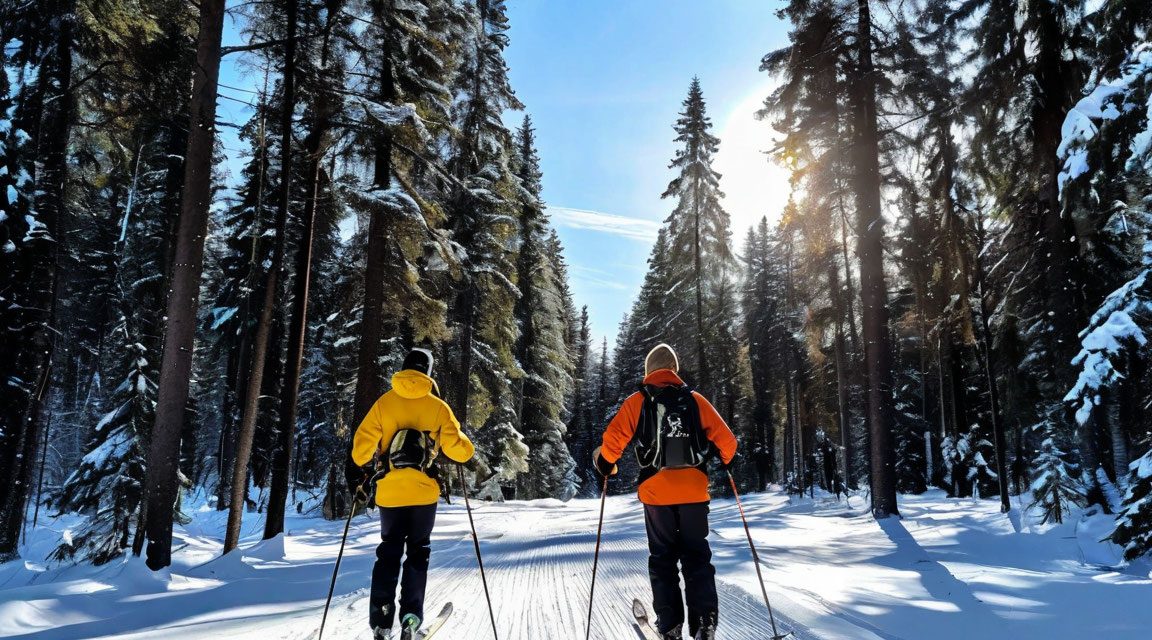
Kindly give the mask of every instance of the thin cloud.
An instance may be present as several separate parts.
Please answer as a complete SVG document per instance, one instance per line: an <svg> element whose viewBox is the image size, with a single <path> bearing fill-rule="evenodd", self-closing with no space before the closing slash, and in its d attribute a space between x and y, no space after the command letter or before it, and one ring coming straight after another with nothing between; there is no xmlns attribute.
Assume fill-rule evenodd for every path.
<svg viewBox="0 0 1152 640"><path fill-rule="evenodd" d="M594 231L646 242L654 240L660 227L660 223L652 220L633 218L607 213L564 207L555 207L549 206L548 212L556 224L569 228Z"/></svg>
<svg viewBox="0 0 1152 640"><path fill-rule="evenodd" d="M570 266L570 271L575 279L594 287L618 290L629 290L633 288L620 282L614 274L602 270L574 264Z"/></svg>

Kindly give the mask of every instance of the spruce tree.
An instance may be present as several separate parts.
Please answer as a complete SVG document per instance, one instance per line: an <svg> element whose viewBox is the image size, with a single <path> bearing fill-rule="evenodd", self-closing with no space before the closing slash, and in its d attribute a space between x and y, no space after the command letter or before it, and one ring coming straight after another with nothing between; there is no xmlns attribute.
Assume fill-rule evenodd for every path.
<svg viewBox="0 0 1152 640"><path fill-rule="evenodd" d="M730 333L733 319L713 315L712 305L718 290L728 285L734 265L728 215L720 204L723 194L719 188L720 175L711 167L720 142L711 132L711 125L699 80L694 77L674 129L681 147L669 166L679 172L661 197L675 199L675 207L666 220L669 259L671 264L670 287L662 293L661 304L669 332L661 339L675 346L682 358L682 369L707 395L721 390L712 374L708 348L717 332Z"/></svg>
<svg viewBox="0 0 1152 640"><path fill-rule="evenodd" d="M54 320L60 235L67 215L68 145L75 117L75 97L72 91L76 22L76 0L53 0L9 6L0 17L6 25L1 45L7 49L14 40L20 42L11 53L5 52L5 74L11 67L22 84L3 131L10 140L21 132L27 133L26 143L5 148L6 164L16 168L15 180L25 188L15 188L15 201L6 193L7 205L3 221L5 286L0 306L0 324L5 332L0 344L0 377L7 381L0 389L0 466L7 474L0 486L0 559L15 554L23 522L42 424L41 410L55 341L49 327Z"/></svg>
<svg viewBox="0 0 1152 640"><path fill-rule="evenodd" d="M1041 511L1041 523L1050 523L1061 524L1075 506L1082 506L1085 501L1082 485L1079 480L1079 471L1076 466L1067 461L1067 454L1057 445L1053 433L1054 429L1049 425L1047 437L1042 440L1039 453L1034 463L1034 478L1031 488L1034 502L1033 506Z"/></svg>
<svg viewBox="0 0 1152 640"><path fill-rule="evenodd" d="M1149 404L1148 314L1152 311L1152 286L1147 282L1152 258L1152 221L1140 213L1152 187L1148 174L1152 153L1144 142L1152 129L1147 104L1152 92L1152 63L1147 44L1137 46L1113 75L1102 77L1066 117L1064 140L1060 148L1062 204L1093 250L1084 255L1083 265L1096 284L1113 290L1097 306L1078 336L1081 349L1071 362L1077 378L1064 398L1065 406L1074 411L1075 424L1094 438L1109 454L1099 461L1108 482L1127 482L1129 463L1141 455L1140 442L1146 442L1152 420L1145 409Z"/></svg>
<svg viewBox="0 0 1152 640"><path fill-rule="evenodd" d="M752 437L746 448L757 470L757 490L765 490L769 483L777 481L776 414L777 398L781 383L779 372L778 340L782 319L783 301L781 297L783 290L779 278L777 257L774 253L767 218L762 218L757 226L749 229L743 252L745 280L742 309L751 375L752 397L751 421L754 426Z"/></svg>
<svg viewBox="0 0 1152 640"><path fill-rule="evenodd" d="M369 167L341 182L340 194L363 222L365 236L356 240L363 249L362 282L353 294L361 301L361 317L358 323L357 380L352 422L357 423L386 389L385 372L398 368L409 342L447 338L444 316L447 294L439 293L432 280L459 278L459 257L442 230L446 215L444 199L420 177L441 136L454 139L457 132L443 124L450 119L452 100L450 82L459 66L457 58L468 47L460 42L464 33L465 8L447 0L389 1L358 4L360 22L369 25L363 34L350 29L346 44L352 55L363 58L368 71L355 86L354 103L364 126L354 130L354 157ZM449 274L451 278L432 278L438 274ZM449 289L454 283L440 285Z"/></svg>
<svg viewBox="0 0 1152 640"><path fill-rule="evenodd" d="M596 481L593 470L589 463L598 441L600 422L597 412L596 395L598 387L597 354L593 349L588 309L585 305L581 310L574 352L574 374L572 392L572 407L565 438L570 455L574 461L578 484L578 496L585 497L594 494Z"/></svg>
<svg viewBox="0 0 1152 640"><path fill-rule="evenodd" d="M1144 456L1132 463L1121 510L1118 515L1115 527L1110 536L1111 540L1124 549L1124 556L1126 560L1132 561L1152 553L1152 448Z"/></svg>
<svg viewBox="0 0 1152 640"><path fill-rule="evenodd" d="M528 471L519 477L517 495L528 499L550 497L568 500L576 494L577 486L573 461L564 442L566 430L562 417L565 399L572 391L572 374L566 338L567 328L567 301L554 272L555 262L550 256L551 246L547 218L540 195L542 178L535 146L535 132L527 115L516 135L515 174L520 184L520 239L516 273L519 296L514 310L519 332L515 355L524 375L517 383L518 421L517 428L529 449Z"/></svg>
<svg viewBox="0 0 1152 640"><path fill-rule="evenodd" d="M1065 435L1077 433L1060 401L1070 382L1066 362L1075 354L1075 335L1094 296L1085 289L1086 275L1081 257L1085 253L1083 239L1072 219L1061 212L1058 157L1063 119L1087 78L1087 56L1079 54L1089 47L1083 1L1073 0L1017 4L983 0L958 6L943 19L945 24L965 25L961 35L972 44L978 66L965 94L970 97L968 110L977 124L971 146L972 167L997 207L1011 216L1010 253L1002 268L1013 272L1018 286L1008 292L1003 305L1020 319L1021 337L1028 350L1017 375L1028 381L1027 399L1018 405L1029 413L1017 418L1026 424L1044 425ZM1082 461L1085 473L1093 476L1102 456L1094 435L1087 430L1078 430L1079 442L1068 454ZM1014 180L1001 180L1007 174L1021 177Z"/></svg>
<svg viewBox="0 0 1152 640"><path fill-rule="evenodd" d="M461 60L452 87L458 97L452 108L452 120L458 133L449 152L449 166L465 190L455 195L448 226L463 252L464 280L450 313L458 331L451 350L457 374L448 394L463 425L477 429L477 469L484 484L482 495L495 499L514 491L517 476L528 471L529 449L517 429L512 380L522 375L513 358L517 332L513 310L520 292L506 274L514 273L516 256L510 241L519 234L516 216L516 181L509 165L514 146L511 134L501 120L504 110L522 108L510 85L502 50L507 46L508 21L503 0L478 0L475 6L466 6L466 26L462 37Z"/></svg>

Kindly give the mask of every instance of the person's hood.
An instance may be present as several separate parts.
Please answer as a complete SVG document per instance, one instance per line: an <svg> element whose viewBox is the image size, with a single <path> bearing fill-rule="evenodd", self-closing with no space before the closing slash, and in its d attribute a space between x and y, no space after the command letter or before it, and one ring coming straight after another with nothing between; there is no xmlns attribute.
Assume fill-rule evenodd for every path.
<svg viewBox="0 0 1152 640"><path fill-rule="evenodd" d="M675 371L668 369L658 369L645 377L642 384L660 387L669 386L682 386L684 383Z"/></svg>
<svg viewBox="0 0 1152 640"><path fill-rule="evenodd" d="M418 399L429 395L435 387L435 381L427 375L415 370L401 370L392 376L392 390L405 399Z"/></svg>

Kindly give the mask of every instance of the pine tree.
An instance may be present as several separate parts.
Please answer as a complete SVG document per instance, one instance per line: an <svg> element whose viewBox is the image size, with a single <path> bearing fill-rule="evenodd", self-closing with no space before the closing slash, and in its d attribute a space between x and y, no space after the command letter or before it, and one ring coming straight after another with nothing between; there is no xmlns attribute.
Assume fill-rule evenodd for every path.
<svg viewBox="0 0 1152 640"><path fill-rule="evenodd" d="M968 25L960 34L971 43L979 65L966 94L981 97L968 110L978 125L971 142L971 163L997 208L1012 218L1009 255L1001 268L1012 271L1017 282L1002 305L1017 318L1027 350L1017 375L1028 381L1029 387L1016 392L1030 396L1016 405L1031 413L1015 417L1026 424L1052 423L1059 432L1070 435L1074 430L1059 401L1070 382L1065 364L1075 353L1075 332L1084 320L1086 304L1094 297L1085 290L1086 274L1080 257L1086 253L1081 237L1071 218L1062 214L1059 190L1059 164L1055 160L1061 141L1061 125L1085 81L1087 56L1078 53L1089 49L1083 1L1059 0L1022 5L984 0L957 7L944 23ZM1068 453L1083 462L1085 472L1093 475L1101 453L1092 435L1081 429L1079 445ZM1021 179L1002 181L1007 174ZM978 11L978 19L968 20Z"/></svg>
<svg viewBox="0 0 1152 640"><path fill-rule="evenodd" d="M1067 455L1057 446L1049 426L1049 434L1041 443L1039 454L1034 463L1035 474L1031 489L1034 501L1033 506L1038 507L1042 513L1041 523L1062 523L1073 507L1084 504L1085 499L1078 476L1078 469L1066 460Z"/></svg>
<svg viewBox="0 0 1152 640"><path fill-rule="evenodd" d="M277 165L271 161L275 148L266 105L262 100L252 118L241 130L241 138L250 144L250 160L244 167L235 203L221 213L217 224L225 237L215 258L211 290L217 292L210 305L210 323L208 330L212 336L213 359L222 359L223 375L218 378L223 389L219 390L221 424L219 451L217 509L226 509L230 499L230 487L241 401L247 384L256 309L260 302L259 283L263 281L271 255L270 233L275 214L274 187L280 179Z"/></svg>
<svg viewBox="0 0 1152 640"><path fill-rule="evenodd" d="M540 195L542 178L535 146L535 132L528 116L516 134L515 174L520 183L520 242L516 273L520 293L514 312L519 331L515 355L524 375L517 383L518 420L517 427L529 449L528 471L517 479L517 496L527 498L555 497L566 501L575 495L577 487L573 460L564 441L566 429L562 419L565 397L571 393L572 377L566 335L568 329L566 299L554 272L547 218Z"/></svg>
<svg viewBox="0 0 1152 640"><path fill-rule="evenodd" d="M675 126L676 142L683 144L669 166L679 171L661 197L675 199L675 208L666 220L669 259L672 266L669 288L662 292L662 305L669 331L662 339L674 345L683 356L682 371L693 378L703 393L712 394L719 390L714 381L707 351L716 331L730 331L732 319L711 315L710 305L719 289L730 284L728 279L734 266L728 215L719 203L724 194L719 190L719 174L712 169L712 163L719 146L719 139L711 134L711 124L698 78L694 78Z"/></svg>
<svg viewBox="0 0 1152 640"><path fill-rule="evenodd" d="M1121 510L1118 515L1115 527L1110 537L1114 543L1123 547L1125 560L1133 561L1152 552L1152 448L1144 456L1132 463L1126 491Z"/></svg>
<svg viewBox="0 0 1152 640"><path fill-rule="evenodd" d="M520 292L506 274L515 273L515 252L508 247L519 232L516 216L516 187L509 160L514 147L512 137L500 118L505 110L522 108L509 84L503 51L507 44L508 21L503 0L478 0L475 7L467 7L467 20L461 50L462 58L452 87L459 97L452 108L452 120L459 133L449 153L449 165L466 190L456 195L448 225L464 253L464 283L450 311L458 330L451 353L458 359L457 375L448 395L463 425L480 428L477 434L477 471L485 485L480 494L494 499L514 490L517 476L528 471L529 448L516 428L516 409L510 391L513 379L522 375L515 362L513 354L517 332L513 310Z"/></svg>
<svg viewBox="0 0 1152 640"><path fill-rule="evenodd" d="M586 497L596 492L596 475L589 463L598 440L599 417L596 400L599 378L598 355L592 348L589 310L585 305L581 311L575 344L574 371L572 394L572 409L566 432L566 441L569 452L574 461L578 482L577 496Z"/></svg>
<svg viewBox="0 0 1152 640"><path fill-rule="evenodd" d="M42 424L41 411L55 342L49 327L54 320L60 235L67 215L68 145L76 112L72 90L76 11L76 0L54 0L47 2L21 4L4 11L3 48L16 39L20 43L12 54L5 53L5 73L12 67L21 85L4 134L22 137L26 143L6 148L6 164L16 169L15 180L26 188L16 190L15 202L6 192L7 205L3 222L5 281L0 308L0 324L6 332L0 346L0 376L7 382L0 387L0 466L7 474L0 486L0 559L14 555L22 526Z"/></svg>
<svg viewBox="0 0 1152 640"><path fill-rule="evenodd" d="M54 505L62 512L81 512L89 515L80 531L72 535L53 555L59 559L71 558L78 554L98 565L117 558L131 542L130 533L138 528L145 466L143 445L153 418L156 387L152 366L146 358L145 348L138 344L127 350L129 374L114 392L118 402L96 425L94 441L78 467L64 483Z"/></svg>
<svg viewBox="0 0 1152 640"><path fill-rule="evenodd" d="M463 36L464 9L447 0L390 1L369 3L361 20L371 26L360 36L352 29L347 46L354 55L363 57L369 72L356 88L356 98L366 124L355 137L358 158L370 164L367 180L352 177L341 185L341 195L361 219L365 228L363 279L356 291L362 310L358 326L357 383L352 421L357 423L385 390L385 371L399 366L409 342L446 339L444 295L436 295L427 271L459 276L459 257L442 230L446 209L419 177L423 163L434 156L435 136L448 134L452 140L458 133L434 122L448 121L453 98L448 85L458 66L455 55L467 48L463 43L445 47L442 43L459 43ZM425 262L426 248L433 257Z"/></svg>
<svg viewBox="0 0 1152 640"><path fill-rule="evenodd" d="M286 278L289 214L292 199L295 153L293 142L294 119L297 107L296 78L298 64L299 0L284 0L278 6L284 9L285 21L279 108L280 124L280 141L279 154L280 182L277 190L274 232L275 238L271 262L263 280L251 359L236 439L236 455L232 470L231 495L223 552L228 553L238 546L247 489L246 480L256 432L257 415L260 411L259 400L268 384L278 385L287 383L278 374L282 327L274 319L275 311L284 301L281 289ZM265 378L265 367L271 360L273 364L271 376ZM265 474L257 472L257 483L264 486Z"/></svg>
<svg viewBox="0 0 1152 640"><path fill-rule="evenodd" d="M173 251L171 286L167 308L167 321L154 425L147 460L145 483L145 505L148 567L158 571L171 563L172 528L179 489L177 463L188 400L200 282L211 192L212 167L221 42L225 9L223 0L202 0L200 7L200 20L189 121L189 133L181 209Z"/></svg>
<svg viewBox="0 0 1152 640"><path fill-rule="evenodd" d="M750 229L744 248L745 282L742 310L745 322L744 331L748 346L753 401L751 420L754 430L748 451L756 466L758 477L757 490L765 490L770 482L778 481L776 461L776 403L780 386L778 340L783 321L782 285L779 278L777 257L774 253L767 218L762 218L758 226Z"/></svg>
<svg viewBox="0 0 1152 640"><path fill-rule="evenodd" d="M1081 350L1071 362L1079 376L1063 400L1074 412L1079 429L1108 444L1103 449L1112 454L1099 461L1110 482L1124 483L1129 463L1141 454L1134 446L1145 438L1150 426L1148 382L1149 361L1146 355L1148 315L1152 308L1152 289L1147 281L1152 260L1152 222L1141 212L1152 186L1147 174L1152 152L1144 142L1152 128L1147 102L1152 93L1152 58L1148 44L1138 45L1113 76L1102 78L1068 115L1064 125L1065 137L1060 149L1062 202L1093 250L1084 256L1084 268L1099 285L1113 288L1096 309L1079 335Z"/></svg>
<svg viewBox="0 0 1152 640"><path fill-rule="evenodd" d="M340 41L334 35L334 30L345 21L342 2L328 3L321 17L305 9L306 32L319 32L318 51L305 51L300 66L305 78L306 92L311 99L308 104L309 118L303 148L305 193L295 260L292 270L293 280L286 360L275 449L271 466L270 489L264 539L271 538L283 532L297 424L301 377L307 340L310 294L317 229L324 221L318 220L324 196L331 197L330 185L323 172L324 156L329 152L335 116L343 112L338 89L346 78L340 49L334 50Z"/></svg>

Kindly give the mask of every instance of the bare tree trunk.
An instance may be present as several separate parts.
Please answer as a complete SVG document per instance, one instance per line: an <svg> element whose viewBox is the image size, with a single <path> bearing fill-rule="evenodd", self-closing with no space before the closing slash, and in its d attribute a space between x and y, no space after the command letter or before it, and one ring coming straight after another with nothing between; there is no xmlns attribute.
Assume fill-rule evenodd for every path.
<svg viewBox="0 0 1152 640"><path fill-rule="evenodd" d="M795 431L794 396L794 385L790 373L785 386L786 414L786 423L783 433L783 459L785 482L789 475L795 473L795 445L794 441Z"/></svg>
<svg viewBox="0 0 1152 640"><path fill-rule="evenodd" d="M852 448L850 429L851 418L850 413L850 395L845 335L843 327L844 321L844 298L839 279L839 270L834 254L830 252L826 255L829 289L834 308L833 313L835 318L834 361L837 385L837 413L842 451L844 481L846 486L854 485L851 466Z"/></svg>
<svg viewBox="0 0 1152 640"><path fill-rule="evenodd" d="M694 193L694 271L696 283L695 305L696 309L696 340L697 374L699 378L699 385L709 393L716 391L711 388L711 377L708 363L706 359L703 298L703 289L704 285L702 265L701 230L701 217L698 178L694 183L693 189Z"/></svg>
<svg viewBox="0 0 1152 640"><path fill-rule="evenodd" d="M990 409L995 450L1001 506L1001 512L1006 513L1011 510L1009 495L1009 470L1006 460L1006 441L999 397L999 391L995 375L995 353L992 346L990 320L984 271L981 259L977 251L975 266L975 273L977 281L977 294L979 298L980 330L980 339L983 355L982 362Z"/></svg>
<svg viewBox="0 0 1152 640"><path fill-rule="evenodd" d="M170 565L173 518L178 489L178 457L188 397L204 249L211 198L212 159L215 139L215 121L225 0L202 0L199 33L190 108L190 124L183 196L178 224L167 313L167 321L156 411L145 481L147 565L155 571Z"/></svg>
<svg viewBox="0 0 1152 640"><path fill-rule="evenodd" d="M881 208L875 74L872 62L872 30L869 0L858 0L858 69L860 75L853 84L855 115L856 187L858 251L860 266L865 361L868 374L868 417L871 436L871 463L872 509L874 517L879 519L898 514L896 493L894 440L892 431L893 399L892 355L888 331L887 295L883 259L884 230Z"/></svg>
<svg viewBox="0 0 1152 640"><path fill-rule="evenodd" d="M326 150L331 122L331 109L327 87L321 86L318 90L315 119L305 142L305 155L308 161L309 194L304 206L300 244L297 250L295 270L296 277L289 333L289 343L284 382L282 389L277 447L273 457L269 498L264 535L265 540L283 532L298 409L300 379L307 327L308 304L316 213L320 195L323 156ZM320 69L322 73L327 69L332 18L330 11L327 21L322 49Z"/></svg>
<svg viewBox="0 0 1152 640"><path fill-rule="evenodd" d="M223 552L227 554L238 546L243 513L246 507L244 497L247 490L247 473L253 445L260 394L263 382L277 293L284 270L287 239L287 222L292 190L292 134L295 105L296 41L298 17L298 0L286 0L287 33L285 43L285 64L282 83L283 99L281 113L281 193L277 208L275 227L275 245L272 262L265 279L264 294L253 347L251 367L247 382L240 427L237 435L236 452L232 475L231 498Z"/></svg>
<svg viewBox="0 0 1152 640"><path fill-rule="evenodd" d="M371 216L367 237L366 266L364 280L364 296L357 365L357 380L354 405L354 425L358 425L384 390L384 374L379 360L380 346L385 318L384 303L384 287L390 238L386 222L377 212ZM381 190L390 188L392 177L392 136L387 130L380 130L374 137L375 158L374 169L374 187ZM396 90L389 42L386 38L381 41L383 66L380 71L380 100L384 103L395 102ZM378 14L377 19L383 21L385 17Z"/></svg>

